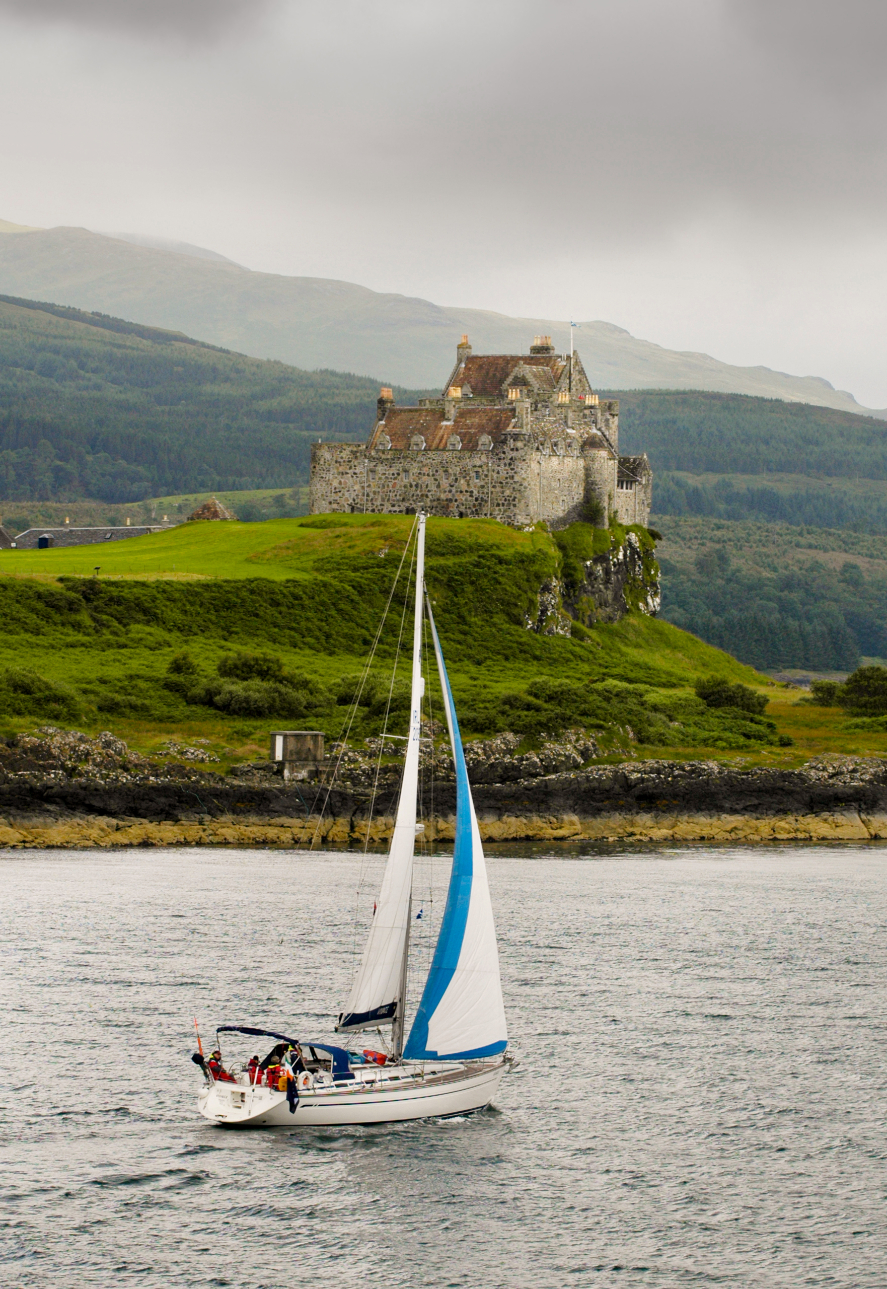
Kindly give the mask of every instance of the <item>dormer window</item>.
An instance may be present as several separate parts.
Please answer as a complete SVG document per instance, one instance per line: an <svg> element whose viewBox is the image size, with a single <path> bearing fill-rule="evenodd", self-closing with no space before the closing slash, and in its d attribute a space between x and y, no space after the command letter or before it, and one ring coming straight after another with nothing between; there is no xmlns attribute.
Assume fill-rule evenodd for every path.
<svg viewBox="0 0 887 1289"><path fill-rule="evenodd" d="M377 438L375 446L377 450L386 450L391 448L391 439L387 434L381 433Z"/></svg>
<svg viewBox="0 0 887 1289"><path fill-rule="evenodd" d="M460 437L454 433L449 436L446 446L447 450L460 450L462 446L462 442Z"/></svg>
<svg viewBox="0 0 887 1289"><path fill-rule="evenodd" d="M479 436L478 443L478 449L485 451L491 450L493 445L491 437L488 434L484 433Z"/></svg>
<svg viewBox="0 0 887 1289"><path fill-rule="evenodd" d="M425 450L426 446L425 437L417 433L412 436L410 440L410 450L417 451Z"/></svg>

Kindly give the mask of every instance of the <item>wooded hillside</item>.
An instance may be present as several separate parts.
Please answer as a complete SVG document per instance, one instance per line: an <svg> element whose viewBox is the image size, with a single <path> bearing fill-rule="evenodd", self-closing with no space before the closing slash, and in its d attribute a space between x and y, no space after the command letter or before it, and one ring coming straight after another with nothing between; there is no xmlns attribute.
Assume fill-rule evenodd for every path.
<svg viewBox="0 0 887 1289"><path fill-rule="evenodd" d="M85 496L118 503L194 489L220 490L289 487L307 480L312 438L362 438L372 425L378 386L374 380L329 371L307 372L276 362L256 360L198 343L183 335L58 306L0 297L0 500L67 500Z"/></svg>

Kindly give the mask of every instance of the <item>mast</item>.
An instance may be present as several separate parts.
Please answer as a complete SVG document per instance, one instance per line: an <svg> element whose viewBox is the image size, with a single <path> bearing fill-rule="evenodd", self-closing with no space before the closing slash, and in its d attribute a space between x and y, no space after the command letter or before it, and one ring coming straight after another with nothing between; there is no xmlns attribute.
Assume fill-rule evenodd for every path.
<svg viewBox="0 0 887 1289"><path fill-rule="evenodd" d="M416 528L416 600L415 604L410 718L400 795L387 864L373 919L359 969L336 1027L337 1031L360 1030L391 1023L395 1054L399 1055L403 1045L403 1011L405 1003L409 942L413 860L415 847L421 726L421 704L425 688L421 668L422 619L424 572L425 515L418 514Z"/></svg>
<svg viewBox="0 0 887 1289"><path fill-rule="evenodd" d="M411 722L409 736L409 745L415 744L415 764L417 772L421 738L421 705L424 694L424 680L422 676L422 634L424 599L424 568L426 515L420 512L418 519L411 690ZM412 896L411 890L407 908L407 916L396 1013L392 1029L392 1045L394 1059L400 1059L403 1049L405 1026L405 1012L410 943ZM416 773L413 786L413 846L415 838L418 799L418 773ZM405 775L402 793L408 788Z"/></svg>

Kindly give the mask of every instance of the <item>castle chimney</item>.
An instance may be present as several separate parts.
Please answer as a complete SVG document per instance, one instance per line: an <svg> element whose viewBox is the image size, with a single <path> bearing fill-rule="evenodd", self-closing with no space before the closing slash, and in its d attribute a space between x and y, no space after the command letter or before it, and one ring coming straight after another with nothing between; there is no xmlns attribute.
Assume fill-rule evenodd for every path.
<svg viewBox="0 0 887 1289"><path fill-rule="evenodd" d="M536 335L530 348L530 355L545 355L554 354L555 350L550 335Z"/></svg>
<svg viewBox="0 0 887 1289"><path fill-rule="evenodd" d="M377 402L377 419L384 422L387 413L395 404L392 387L382 387Z"/></svg>
<svg viewBox="0 0 887 1289"><path fill-rule="evenodd" d="M472 355L472 348L468 341L468 335L462 335L460 343L457 346L457 364L462 364Z"/></svg>

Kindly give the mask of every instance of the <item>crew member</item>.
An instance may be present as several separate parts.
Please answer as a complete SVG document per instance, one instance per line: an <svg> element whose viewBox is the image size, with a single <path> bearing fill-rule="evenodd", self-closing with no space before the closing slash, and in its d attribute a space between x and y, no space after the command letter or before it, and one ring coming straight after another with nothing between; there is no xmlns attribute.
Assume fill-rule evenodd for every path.
<svg viewBox="0 0 887 1289"><path fill-rule="evenodd" d="M222 1058L220 1049L216 1048L211 1054L207 1062L207 1066L213 1078L217 1081L236 1082L234 1076L227 1072L222 1065Z"/></svg>

